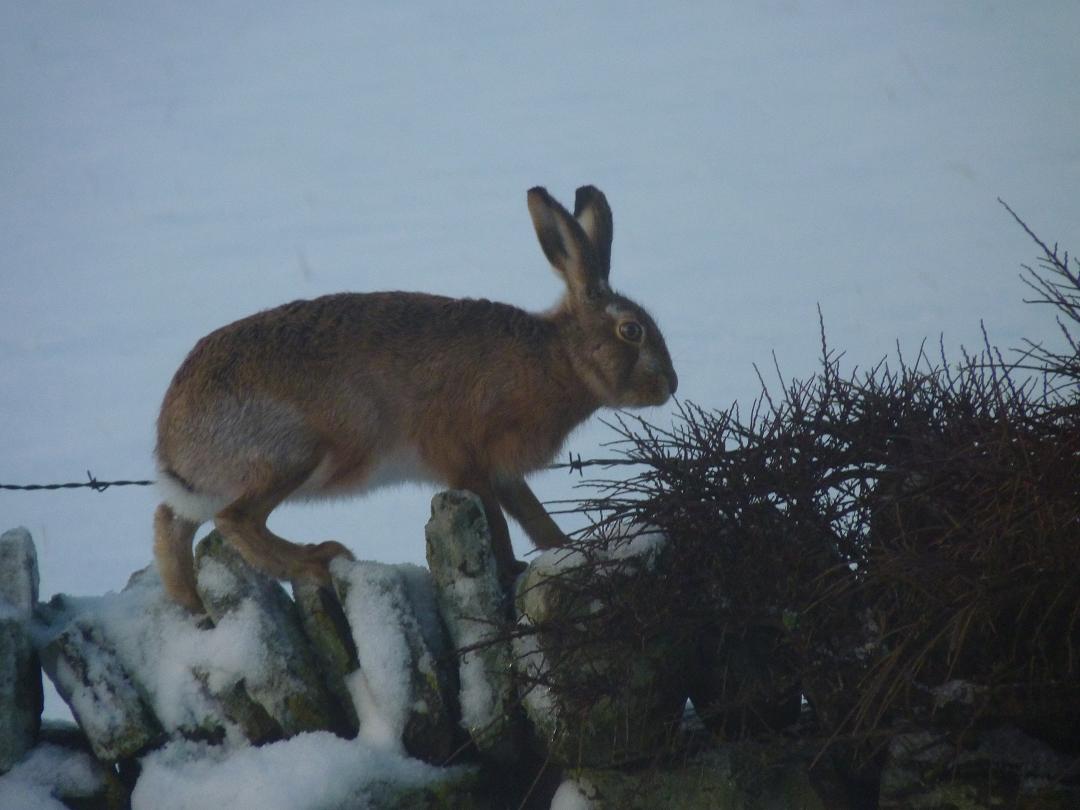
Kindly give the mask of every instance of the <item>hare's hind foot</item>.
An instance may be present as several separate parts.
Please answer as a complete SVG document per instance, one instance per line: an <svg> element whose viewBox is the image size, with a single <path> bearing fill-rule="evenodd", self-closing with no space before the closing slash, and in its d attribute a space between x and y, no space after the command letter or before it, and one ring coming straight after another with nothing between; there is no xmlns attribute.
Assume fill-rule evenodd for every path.
<svg viewBox="0 0 1080 810"><path fill-rule="evenodd" d="M269 480L258 489L253 490L230 504L215 516L215 523L220 532L254 568L276 579L314 579L322 584L330 584L328 567L331 559L344 555L352 559L352 555L342 544L332 541L316 544L296 544L278 536L267 528L266 520L272 510L307 480L319 463L314 456L309 464L288 476Z"/></svg>
<svg viewBox="0 0 1080 810"><path fill-rule="evenodd" d="M342 544L332 541L315 544L295 544L275 535L260 521L248 519L235 520L223 514L219 515L216 522L220 531L254 568L274 578L287 580L310 579L324 586L332 585L329 569L330 562L339 557L354 559L353 554Z"/></svg>

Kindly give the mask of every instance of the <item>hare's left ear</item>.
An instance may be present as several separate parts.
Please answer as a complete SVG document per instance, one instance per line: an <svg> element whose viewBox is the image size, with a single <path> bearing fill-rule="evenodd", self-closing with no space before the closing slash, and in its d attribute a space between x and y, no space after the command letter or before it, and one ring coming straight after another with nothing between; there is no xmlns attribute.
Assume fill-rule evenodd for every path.
<svg viewBox="0 0 1080 810"><path fill-rule="evenodd" d="M579 222L542 187L535 187L529 190L527 197L528 207L539 242L545 255L553 267L564 279L571 294L580 300L595 299L606 286L606 273L602 272L594 245Z"/></svg>
<svg viewBox="0 0 1080 810"><path fill-rule="evenodd" d="M613 234L613 220L611 210L604 194L593 185L578 187L575 198L574 215L592 245L597 257L598 268L601 278L606 282L610 273L611 249Z"/></svg>

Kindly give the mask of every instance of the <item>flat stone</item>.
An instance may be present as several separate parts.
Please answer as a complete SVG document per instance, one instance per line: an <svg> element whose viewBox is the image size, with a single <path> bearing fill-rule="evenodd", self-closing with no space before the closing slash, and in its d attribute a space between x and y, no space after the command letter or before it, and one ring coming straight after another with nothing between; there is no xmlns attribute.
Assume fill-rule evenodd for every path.
<svg viewBox="0 0 1080 810"><path fill-rule="evenodd" d="M1017 729L1007 726L968 735L962 747L941 732L919 731L898 735L891 741L881 778L880 807L884 810L948 807L957 810L980 810L987 807L1029 807L1044 810L1072 810L1080 805L1080 782L1075 773L1076 758L1059 753Z"/></svg>
<svg viewBox="0 0 1080 810"><path fill-rule="evenodd" d="M38 600L39 576L36 551L30 532L24 528L20 527L4 532L0 537L0 604L5 603L29 616Z"/></svg>
<svg viewBox="0 0 1080 810"><path fill-rule="evenodd" d="M164 731L149 707L149 701L137 683L123 667L115 649L98 626L84 618L77 618L40 650L43 666L88 739L94 754L100 761L113 762L133 758L155 746L164 739Z"/></svg>
<svg viewBox="0 0 1080 810"><path fill-rule="evenodd" d="M505 595L500 583L491 546L491 536L481 502L474 494L462 491L441 492L433 498L431 518L426 526L427 560L434 582L439 612L448 631L450 645L457 653L461 725L469 734L478 750L498 761L515 763L522 754L522 731L511 664L513 656L505 614Z"/></svg>
<svg viewBox="0 0 1080 810"><path fill-rule="evenodd" d="M252 568L215 530L197 544L195 558L197 591L208 613L217 625L230 616L248 622L262 652L258 671L243 674L246 695L262 706L286 737L307 731L328 730L340 726L341 709L336 707L325 685L314 656L309 647L296 606L279 583Z"/></svg>
<svg viewBox="0 0 1080 810"><path fill-rule="evenodd" d="M681 762L628 771L596 769L571 770L557 792L578 802L569 806L591 810L628 810L632 808L663 808L667 810L846 810L854 810L838 795L826 795L809 779L809 757L792 756L779 748L749 743L736 743L702 751Z"/></svg>
<svg viewBox="0 0 1080 810"><path fill-rule="evenodd" d="M380 563L339 559L332 564L333 580L350 626L360 667L347 678L360 724L360 736L388 751L402 746L409 755L437 764L445 762L459 746L444 672L429 644L400 567Z"/></svg>
<svg viewBox="0 0 1080 810"><path fill-rule="evenodd" d="M631 543L589 549L590 560L580 548L550 549L538 557L518 580L515 601L519 627L514 641L515 667L523 681L523 705L533 730L534 742L551 761L570 767L613 767L653 757L667 750L679 725L688 694L691 649L684 642L656 636L634 639L598 637L589 618L608 608L596 587L598 577L605 577L606 587L619 591L620 577L651 576L663 545L642 534Z"/></svg>
<svg viewBox="0 0 1080 810"><path fill-rule="evenodd" d="M40 664L23 619L17 616L0 615L0 774L6 772L26 754L36 743L40 727L43 698Z"/></svg>
<svg viewBox="0 0 1080 810"><path fill-rule="evenodd" d="M339 728L332 729L343 737L355 737L359 727L359 721L345 679L359 667L356 648L341 605L336 595L332 590L309 581L292 583L294 599L298 609L302 626L328 690L341 710Z"/></svg>

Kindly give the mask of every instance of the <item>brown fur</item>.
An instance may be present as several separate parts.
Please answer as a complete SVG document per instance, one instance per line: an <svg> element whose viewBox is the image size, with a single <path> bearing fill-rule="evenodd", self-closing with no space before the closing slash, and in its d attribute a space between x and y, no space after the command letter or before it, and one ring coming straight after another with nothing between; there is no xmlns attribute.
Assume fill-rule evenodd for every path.
<svg viewBox="0 0 1080 810"><path fill-rule="evenodd" d="M678 384L661 334L647 313L607 287L612 217L602 193L588 186L578 194L578 221L540 188L529 192L529 207L544 251L567 283L568 293L554 310L538 315L496 302L400 292L330 295L261 312L214 331L197 343L176 374L166 394L158 422L157 456L162 475L179 491L216 506L212 516L221 531L253 565L276 577L326 579L329 560L349 551L335 542L300 547L272 534L264 524L271 511L290 495L322 496L360 491L380 463L407 449L440 482L478 494L492 526L493 548L502 575L509 579L516 569L502 508L520 523L537 546L550 548L565 539L524 481L524 475L549 463L570 431L601 406L661 404ZM190 541L201 515L178 515L179 495L160 507L155 520L155 551L165 587L173 598L195 611L200 608L191 571ZM617 335L617 323L628 318L644 326L644 340L634 345Z"/></svg>

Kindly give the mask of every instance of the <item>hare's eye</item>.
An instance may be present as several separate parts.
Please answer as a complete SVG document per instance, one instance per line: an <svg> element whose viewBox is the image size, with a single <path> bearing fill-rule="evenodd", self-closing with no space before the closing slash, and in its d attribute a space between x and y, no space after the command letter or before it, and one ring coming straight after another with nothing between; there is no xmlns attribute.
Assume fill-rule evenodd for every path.
<svg viewBox="0 0 1080 810"><path fill-rule="evenodd" d="M641 341L644 335L644 329L639 323L632 321L626 321L619 324L618 328L618 332L621 338L632 343L637 343Z"/></svg>

